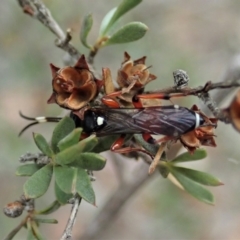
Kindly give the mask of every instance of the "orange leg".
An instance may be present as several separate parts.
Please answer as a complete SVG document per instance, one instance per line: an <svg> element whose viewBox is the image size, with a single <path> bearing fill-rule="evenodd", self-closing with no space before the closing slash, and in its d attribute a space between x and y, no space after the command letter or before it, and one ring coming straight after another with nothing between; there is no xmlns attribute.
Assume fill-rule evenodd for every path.
<svg viewBox="0 0 240 240"><path fill-rule="evenodd" d="M120 104L114 99L109 97L108 96L109 95L104 96L101 100L103 104L111 108L120 108Z"/></svg>
<svg viewBox="0 0 240 240"><path fill-rule="evenodd" d="M90 134L84 133L82 133L80 137L80 141L90 136Z"/></svg>
<svg viewBox="0 0 240 240"><path fill-rule="evenodd" d="M160 99L169 100L174 97L183 97L187 95L183 93L165 94L167 93L151 93L149 94L143 94L137 95L138 98L147 99Z"/></svg>
<svg viewBox="0 0 240 240"><path fill-rule="evenodd" d="M122 135L121 135L119 139L118 139L113 143L111 147L111 151L115 152L116 153L127 153L139 151L149 155L152 159L154 156L147 151L141 148L129 147L123 147L122 149L122 147L124 143L124 137L126 136Z"/></svg>

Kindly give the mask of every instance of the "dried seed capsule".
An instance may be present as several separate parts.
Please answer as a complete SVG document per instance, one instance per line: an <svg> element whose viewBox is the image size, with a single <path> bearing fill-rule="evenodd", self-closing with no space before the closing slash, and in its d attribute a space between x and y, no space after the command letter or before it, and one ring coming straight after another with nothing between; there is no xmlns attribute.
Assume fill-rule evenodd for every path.
<svg viewBox="0 0 240 240"><path fill-rule="evenodd" d="M20 216L22 214L24 207L20 201L16 201L11 203L10 203L5 206L3 210L4 214L9 217L14 218Z"/></svg>

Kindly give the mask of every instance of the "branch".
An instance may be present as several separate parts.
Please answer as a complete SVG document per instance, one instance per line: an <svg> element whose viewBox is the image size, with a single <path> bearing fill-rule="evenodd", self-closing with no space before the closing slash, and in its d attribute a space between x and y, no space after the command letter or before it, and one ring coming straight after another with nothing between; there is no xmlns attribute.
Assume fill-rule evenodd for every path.
<svg viewBox="0 0 240 240"><path fill-rule="evenodd" d="M13 239L13 238L19 231L26 223L28 218L24 218L20 223L20 224L15 227L3 240L9 240Z"/></svg>
<svg viewBox="0 0 240 240"><path fill-rule="evenodd" d="M128 200L133 196L146 181L151 179L153 175L148 176L148 167L144 162L140 162L135 172L134 176L131 180L122 182L104 205L98 214L91 223L84 233L79 239L89 240L98 239L101 234L107 229L106 226L109 226Z"/></svg>
<svg viewBox="0 0 240 240"><path fill-rule="evenodd" d="M38 153L36 154L27 152L27 153L21 156L20 155L19 161L22 163L30 162L34 162L38 165L45 165L49 163L50 162L50 158L44 154L42 153Z"/></svg>
<svg viewBox="0 0 240 240"><path fill-rule="evenodd" d="M41 0L17 0L19 4L25 13L38 20L45 26L55 35L57 36L57 38L55 42L55 45L65 51L72 57L75 62L79 59L80 55L80 54L76 48L70 43L71 39L70 30L67 30L67 31L66 35L59 25L52 16L51 13Z"/></svg>
<svg viewBox="0 0 240 240"><path fill-rule="evenodd" d="M231 123L229 116L224 110L219 108L216 103L217 102L213 101L209 94L210 93L204 93L200 95L200 98L204 103L217 119L227 124Z"/></svg>
<svg viewBox="0 0 240 240"><path fill-rule="evenodd" d="M175 87L175 86L158 90L143 92L145 93L139 96L144 96L144 98L147 98L147 95L152 94L153 97L155 93L156 94L166 94L166 99L169 99L173 97L182 97L186 96L195 95L197 96L199 94L206 93L212 90L219 89L231 88L236 87L240 87L240 79L238 78L239 79L234 79L234 81L230 81L213 83L210 81L209 81L203 86L199 86L195 88L186 87L184 88L179 88ZM157 99L157 95L156 96Z"/></svg>
<svg viewBox="0 0 240 240"><path fill-rule="evenodd" d="M224 76L222 77L221 82L234 83L238 82L240 79L240 54L239 54L235 56L234 56L228 67L225 72ZM217 91L219 92L214 93L212 97L214 98L215 102L219 103L218 104L223 101L226 97L233 89L229 88L222 91Z"/></svg>
<svg viewBox="0 0 240 240"><path fill-rule="evenodd" d="M60 240L68 240L72 239L72 231L76 218L79 206L81 202L81 198L82 199L79 195L76 195L73 200L71 212L70 216L68 220L68 222L62 236Z"/></svg>

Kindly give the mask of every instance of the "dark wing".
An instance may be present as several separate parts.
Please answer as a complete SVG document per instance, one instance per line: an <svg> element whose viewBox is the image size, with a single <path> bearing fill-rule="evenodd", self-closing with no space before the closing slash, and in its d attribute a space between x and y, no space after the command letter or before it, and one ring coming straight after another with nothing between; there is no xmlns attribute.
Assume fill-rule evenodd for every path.
<svg viewBox="0 0 240 240"><path fill-rule="evenodd" d="M175 104L171 106L167 106L157 107L146 108L140 113L134 116L136 119L136 124L143 127L148 129L151 134L171 136L175 136L176 137L194 129L196 124L196 116L195 112L183 107L176 106Z"/></svg>
<svg viewBox="0 0 240 240"><path fill-rule="evenodd" d="M192 111L186 108L173 106L164 106L160 107L151 107L139 109L105 109L103 114L106 118L107 123L106 126L96 133L100 136L125 133L126 134L143 133L147 133L159 135L175 136L179 136L195 128L196 120L195 112Z"/></svg>

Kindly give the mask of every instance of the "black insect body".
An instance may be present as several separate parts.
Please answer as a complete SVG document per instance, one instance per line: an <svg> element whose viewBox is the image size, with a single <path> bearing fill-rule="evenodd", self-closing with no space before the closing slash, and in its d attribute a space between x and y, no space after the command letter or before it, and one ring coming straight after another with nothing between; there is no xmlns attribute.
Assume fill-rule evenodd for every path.
<svg viewBox="0 0 240 240"><path fill-rule="evenodd" d="M172 137L177 137L198 127L204 125L204 119L197 113L187 108L176 105L169 106L154 107L138 108L90 108L84 112L83 121L76 115L71 112L70 117L74 120L76 127L82 127L85 133L90 134L94 133L98 136L103 136L119 134L142 134L147 133L155 135L164 135ZM20 113L21 116L26 119L35 121L24 128L20 134L32 125L42 122L58 122L61 118L42 117L32 118L27 117Z"/></svg>
<svg viewBox="0 0 240 240"><path fill-rule="evenodd" d="M170 105L172 106L150 107L137 109L135 108L121 108L117 109L107 108L92 108L85 111L83 120L79 126L76 122L76 117L75 122L77 127L82 127L86 133L96 133L97 136L102 136L118 134L134 134L147 133L157 135L164 135L168 136L177 137L198 127L204 124L204 119L197 113L193 111L183 107L179 107L178 105Z"/></svg>

